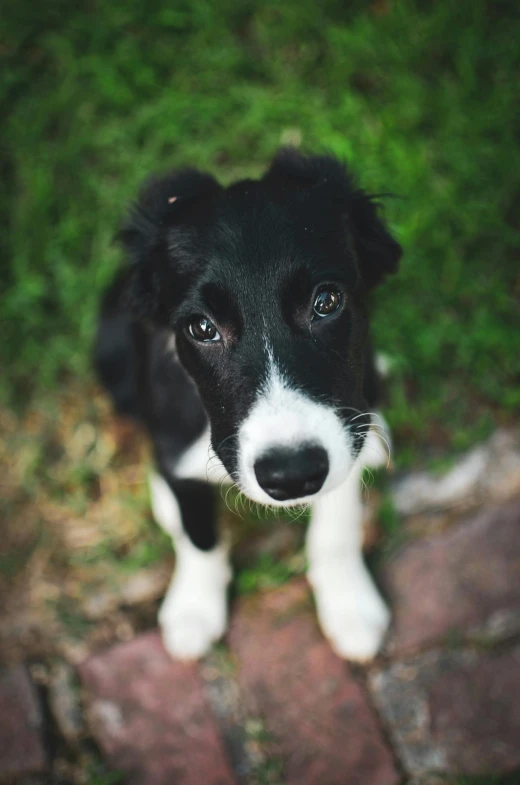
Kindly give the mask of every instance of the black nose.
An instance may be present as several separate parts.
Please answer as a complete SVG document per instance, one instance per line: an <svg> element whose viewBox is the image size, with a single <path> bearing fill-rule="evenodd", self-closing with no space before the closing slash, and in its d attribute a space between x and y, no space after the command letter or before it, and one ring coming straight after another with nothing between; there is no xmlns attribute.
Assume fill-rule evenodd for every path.
<svg viewBox="0 0 520 785"><path fill-rule="evenodd" d="M299 498L313 494L320 490L327 476L329 465L327 453L323 448L318 446L309 445L296 450L285 448L279 448L271 450L255 462L254 469L258 483L267 494L277 501L283 501Z"/></svg>

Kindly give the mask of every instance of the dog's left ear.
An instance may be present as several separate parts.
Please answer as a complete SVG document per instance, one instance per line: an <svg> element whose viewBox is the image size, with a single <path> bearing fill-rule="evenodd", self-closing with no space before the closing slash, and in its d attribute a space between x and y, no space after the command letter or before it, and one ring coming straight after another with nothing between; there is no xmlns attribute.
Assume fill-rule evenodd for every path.
<svg viewBox="0 0 520 785"><path fill-rule="evenodd" d="M355 187L353 180L346 166L333 156L305 156L293 148L282 148L277 154L265 176L265 180L276 180L284 188L302 189L319 188L323 190L324 196L340 203L344 211L347 232L358 259L359 271L367 289L372 289L380 283L386 275L397 271L402 249L390 234L379 214L379 205L376 198Z"/></svg>

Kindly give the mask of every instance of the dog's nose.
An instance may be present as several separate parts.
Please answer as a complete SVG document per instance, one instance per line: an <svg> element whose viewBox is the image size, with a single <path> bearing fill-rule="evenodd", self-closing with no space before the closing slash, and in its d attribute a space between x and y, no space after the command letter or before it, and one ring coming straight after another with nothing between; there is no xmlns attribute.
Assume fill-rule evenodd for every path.
<svg viewBox="0 0 520 785"><path fill-rule="evenodd" d="M297 450L285 448L277 448L271 450L256 461L254 465L255 475L260 486L269 496L278 501L285 501L315 494L322 486L328 473L329 463L326 451L321 447L313 445L308 445Z"/></svg>

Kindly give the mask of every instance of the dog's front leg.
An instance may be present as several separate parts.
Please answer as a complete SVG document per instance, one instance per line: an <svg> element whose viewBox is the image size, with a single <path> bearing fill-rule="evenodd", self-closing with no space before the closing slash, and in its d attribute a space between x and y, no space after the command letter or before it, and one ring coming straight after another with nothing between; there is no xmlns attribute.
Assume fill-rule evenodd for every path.
<svg viewBox="0 0 520 785"><path fill-rule="evenodd" d="M339 656L352 660L365 661L374 657L380 647L389 622L389 613L364 563L361 550L362 542L362 507L360 481L363 462L359 460L344 483L337 489L319 497L313 505L312 517L307 539L307 555L309 564L308 579L314 590L319 621L324 633Z"/></svg>
<svg viewBox="0 0 520 785"><path fill-rule="evenodd" d="M158 474L153 474L150 481L152 508L155 519L173 539L176 553L175 572L159 613L159 622L165 647L173 657L181 659L195 659L203 656L224 633L227 625L227 589L231 576L226 546L217 541L215 513L214 490L208 483L199 480L167 478Z"/></svg>

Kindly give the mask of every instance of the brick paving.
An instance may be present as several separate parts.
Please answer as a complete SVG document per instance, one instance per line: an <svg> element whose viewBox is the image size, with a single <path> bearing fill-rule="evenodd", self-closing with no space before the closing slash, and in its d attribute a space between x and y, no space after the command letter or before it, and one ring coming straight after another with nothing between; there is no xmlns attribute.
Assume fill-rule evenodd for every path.
<svg viewBox="0 0 520 785"><path fill-rule="evenodd" d="M123 773L128 785L201 785L232 785L234 780L195 665L172 661L163 648L157 632L145 634L89 658L80 668L81 678L88 692L87 715L94 735L112 768Z"/></svg>
<svg viewBox="0 0 520 785"><path fill-rule="evenodd" d="M47 766L47 762L42 733L42 714L34 686L25 667L21 665L0 671L0 783L12 777L45 772Z"/></svg>
<svg viewBox="0 0 520 785"><path fill-rule="evenodd" d="M333 654L317 628L310 592L300 578L275 589L237 600L233 607L227 643L202 663L189 665L171 661L164 651L157 632L149 632L90 656L79 668L89 735L98 743L108 766L120 771L128 785L359 785L408 785L436 773L474 775L520 773L520 500L488 508L433 536L412 541L382 567L380 579L391 599L394 621L386 653L368 668L352 668ZM43 771L47 767L41 711L27 671L21 666L0 674L0 783Z"/></svg>
<svg viewBox="0 0 520 785"><path fill-rule="evenodd" d="M518 500L502 506L487 509L440 534L413 542L383 567L381 580L393 610L393 630L387 649L394 655L407 653L429 645L453 632L460 634L478 627L499 634L502 628L509 633L520 630L520 503Z"/></svg>
<svg viewBox="0 0 520 785"><path fill-rule="evenodd" d="M423 774L431 771L479 775L511 771L520 765L520 644L502 651L478 652L473 650L431 651L405 662L398 662L372 675L370 681L378 704L389 727L405 769L411 774Z"/></svg>
<svg viewBox="0 0 520 785"><path fill-rule="evenodd" d="M344 785L347 772L350 785L393 785L398 779L391 752L384 740L375 714L363 690L353 677L347 665L334 654L318 630L310 604L310 594L304 582L294 582L281 590L268 592L241 601L234 614L229 637L230 647L238 663L238 679L246 699L249 715L265 718L266 728L275 740L274 751L284 763L284 781L289 785Z"/></svg>

